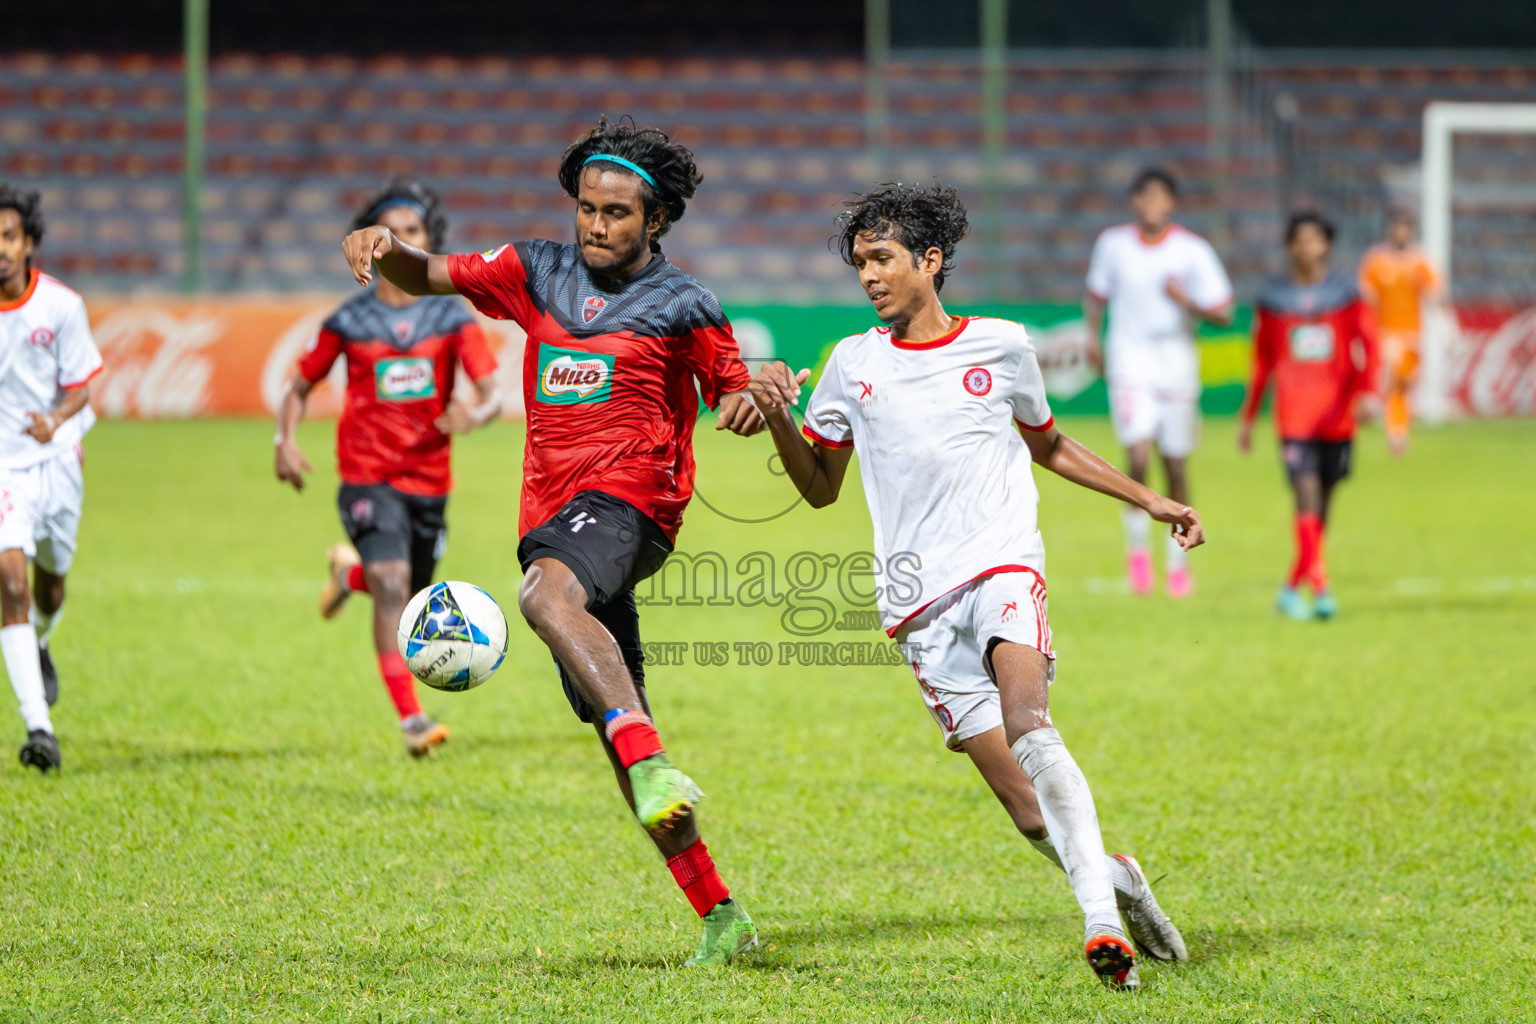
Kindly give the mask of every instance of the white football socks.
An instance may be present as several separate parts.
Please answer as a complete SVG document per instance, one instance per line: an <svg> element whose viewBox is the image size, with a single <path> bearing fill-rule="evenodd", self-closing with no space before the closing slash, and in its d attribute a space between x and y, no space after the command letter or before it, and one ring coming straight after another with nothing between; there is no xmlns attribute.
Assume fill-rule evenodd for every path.
<svg viewBox="0 0 1536 1024"><path fill-rule="evenodd" d="M1106 854L1105 858L1113 886L1117 896L1132 896L1134 881L1129 869L1122 861ZM1065 867L1049 835L1040 839L1025 836L1033 848L1057 867L1065 871Z"/></svg>
<svg viewBox="0 0 1536 1024"><path fill-rule="evenodd" d="M1151 518L1146 512L1139 508L1127 506L1122 509L1122 516L1128 552L1148 550L1150 545Z"/></svg>
<svg viewBox="0 0 1536 1024"><path fill-rule="evenodd" d="M1185 569L1187 565L1187 552L1171 534L1167 539L1165 571L1172 571Z"/></svg>
<svg viewBox="0 0 1536 1024"><path fill-rule="evenodd" d="M62 604L53 614L46 614L42 612L34 601L31 610L31 621L36 632L38 647L47 647L52 634L62 616Z"/></svg>
<svg viewBox="0 0 1536 1024"><path fill-rule="evenodd" d="M1093 799L1086 780L1055 728L1042 728L1027 733L1010 748L1024 772L1032 779L1048 832L1085 916L1087 931L1091 933L1104 929L1122 931L1112 878L1099 829Z"/></svg>
<svg viewBox="0 0 1536 1024"><path fill-rule="evenodd" d="M22 623L0 628L0 650L6 670L19 703L20 712L29 731L41 729L51 733L53 729L45 696L35 631L30 623Z"/></svg>

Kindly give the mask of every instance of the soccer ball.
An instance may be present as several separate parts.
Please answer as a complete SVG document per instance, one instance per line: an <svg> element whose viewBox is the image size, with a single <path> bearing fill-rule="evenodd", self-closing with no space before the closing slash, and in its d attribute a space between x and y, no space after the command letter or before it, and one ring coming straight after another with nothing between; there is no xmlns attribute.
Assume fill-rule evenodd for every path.
<svg viewBox="0 0 1536 1024"><path fill-rule="evenodd" d="M432 584L415 595L404 609L397 632L398 649L415 678L429 686L446 691L462 691L476 687L492 675L506 657L509 627L496 601L484 590L467 582L451 581Z"/></svg>

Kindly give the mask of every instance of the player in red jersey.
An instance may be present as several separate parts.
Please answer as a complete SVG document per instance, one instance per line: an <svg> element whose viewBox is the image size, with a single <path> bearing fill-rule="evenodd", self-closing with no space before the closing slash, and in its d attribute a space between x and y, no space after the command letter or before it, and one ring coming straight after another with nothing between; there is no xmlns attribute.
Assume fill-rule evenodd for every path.
<svg viewBox="0 0 1536 1024"><path fill-rule="evenodd" d="M1328 268L1335 227L1318 213L1306 212L1292 216L1285 235L1291 269L1266 287L1258 300L1252 376L1242 409L1238 443L1243 452L1250 450L1253 420L1272 376L1275 383L1275 414L1286 469L1295 499L1296 558L1286 583L1278 593L1276 605L1279 612L1295 619L1329 619L1338 609L1329 586L1323 556L1323 540L1333 488L1349 474L1357 412L1374 411L1378 355L1374 326L1353 280ZM1304 581L1312 587L1313 599L1310 606L1299 589Z"/></svg>
<svg viewBox="0 0 1536 1024"><path fill-rule="evenodd" d="M422 757L447 738L450 730L421 710L412 675L397 651L398 621L412 594L429 584L445 542L447 496L450 490L450 435L481 427L497 417L501 402L492 378L496 365L481 330L461 301L437 296L417 298L384 279L376 287L342 304L325 323L291 376L278 416L275 463L277 478L302 491L305 473L313 471L293 437L312 387L327 375L338 356L347 362L347 389L337 434L340 517L352 542L329 549L329 577L319 609L325 619L336 615L352 592L365 592L373 597L373 630L379 670L400 719L403 740L411 755ZM381 226L414 244L440 246L447 226L436 194L418 183L401 180L374 196L358 214L354 227ZM475 403L470 406L452 398L459 364L475 385Z"/></svg>
<svg viewBox="0 0 1536 1024"><path fill-rule="evenodd" d="M410 294L463 294L489 316L515 320L527 330L523 381L527 424L518 555L525 572L519 609L554 655L568 700L579 719L596 727L625 797L705 925L704 936L688 965L722 965L757 943L753 923L724 885L697 830L693 808L702 795L690 779L669 762L648 713L634 586L658 570L672 549L693 486L692 433L700 399L719 412L718 428L749 436L764 425L746 391L751 380L719 303L710 292L667 260L658 244L702 181L691 152L658 130L604 120L564 152L557 179L576 204L575 245L538 240L505 245L480 254L432 255L379 226L352 233L343 247L357 281L368 284L375 268Z"/></svg>

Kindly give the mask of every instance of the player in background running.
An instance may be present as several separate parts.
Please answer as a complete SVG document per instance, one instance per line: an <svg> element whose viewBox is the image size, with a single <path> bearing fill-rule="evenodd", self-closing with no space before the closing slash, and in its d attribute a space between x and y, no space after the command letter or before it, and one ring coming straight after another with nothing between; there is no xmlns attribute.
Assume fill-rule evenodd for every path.
<svg viewBox="0 0 1536 1024"><path fill-rule="evenodd" d="M1116 437L1125 450L1128 476L1145 484L1154 450L1161 456L1171 499L1184 505L1190 501L1187 461L1197 443L1201 384L1194 328L1201 321L1227 327L1233 320L1233 292L1225 271L1209 242L1172 221L1178 192L1174 176L1161 168L1148 168L1137 175L1129 195L1134 221L1104 230L1094 244L1087 278L1084 314L1094 358L1104 367ZM1122 510L1127 548L1127 575L1134 594L1149 594L1155 587L1150 548L1150 520L1142 509L1128 505ZM1193 590L1184 548L1170 538L1166 548L1166 588L1172 597L1185 597ZM1097 348L1106 307L1109 315L1106 355Z"/></svg>
<svg viewBox="0 0 1536 1024"><path fill-rule="evenodd" d="M1051 720L1047 691L1055 675L1032 463L1145 511L1189 549L1204 541L1197 513L1131 479L1055 428L1035 350L1022 326L1007 320L949 315L938 298L968 220L953 189L896 184L859 197L841 220L841 249L883 325L838 342L810 399L801 438L791 410L810 371L793 375L783 363L770 363L754 379L754 393L792 482L813 508L836 501L852 454L857 449L879 566L904 555L916 563L917 595L902 601L889 585L876 590L886 631L908 650L920 692L949 749L965 752L1031 845L1065 871L1085 916L1085 954L1093 970L1110 986L1133 988L1140 984L1132 942L1155 959L1186 960L1184 940L1154 899L1148 881L1134 858L1106 856L1089 785Z"/></svg>
<svg viewBox="0 0 1536 1024"><path fill-rule="evenodd" d="M47 644L62 610L66 576L72 564L83 499L83 437L95 420L89 402L89 382L102 367L81 296L33 266L32 258L44 232L39 195L0 185L0 388L0 652L29 735L20 749L20 762L46 772L61 767L62 757L49 712L57 696L57 678Z"/></svg>
<svg viewBox="0 0 1536 1024"><path fill-rule="evenodd" d="M1377 344L1369 312L1351 278L1328 267L1335 227L1315 211L1292 215L1284 235L1291 270L1269 282L1258 299L1252 375L1241 411L1238 444L1242 452L1250 451L1253 421L1272 377L1275 385L1275 418L1286 472L1294 495L1296 552L1291 570L1276 599L1277 611L1293 619L1330 619L1337 611L1322 552L1334 488L1350 474L1357 411L1374 416L1378 367ZM1299 589L1305 584L1313 590L1310 604Z"/></svg>
<svg viewBox="0 0 1536 1024"><path fill-rule="evenodd" d="M1384 421L1390 452L1399 456L1407 450L1411 425L1410 392L1418 380L1423 307L1427 304L1444 305L1446 300L1439 275L1414 238L1414 216L1404 209L1393 209L1388 215L1385 240L1367 251L1359 270L1359 285L1363 298L1375 315L1384 367Z"/></svg>
<svg viewBox="0 0 1536 1024"><path fill-rule="evenodd" d="M412 595L429 584L446 545L446 503L452 484L450 465L451 435L483 427L496 417L502 404L493 379L496 364L480 328L463 302L442 296L416 297L383 279L375 287L346 301L328 318L294 370L279 409L275 456L275 476L301 492L310 467L294 436L312 388L327 376L338 357L346 362L347 386L335 443L341 480L337 501L341 522L352 543L333 545L328 553L328 578L319 603L322 617L333 618L353 592L372 597L372 630L380 675L397 713L404 745L413 756L422 757L448 738L449 730L421 709L414 679L396 647L399 618ZM436 193L418 183L399 179L367 201L354 220L354 227L381 225L413 244L441 247L447 224ZM461 364L475 391L473 405L454 398L456 374Z"/></svg>
<svg viewBox="0 0 1536 1024"><path fill-rule="evenodd" d="M659 569L672 549L694 486L692 436L700 400L719 413L717 428L748 436L762 429L762 419L745 393L750 377L716 297L666 258L659 243L703 181L690 151L658 130L604 120L565 150L557 178L575 206L575 244L531 239L472 254L432 255L378 226L355 232L343 243L347 261L360 284L379 272L411 294L462 294L489 316L516 321L527 330L523 378L527 424L517 556L525 572L518 608L553 656L568 700L578 719L595 727L624 796L705 927L689 966L721 966L757 944L755 926L723 882L697 829L694 808L703 794L668 758L649 712L634 587Z"/></svg>

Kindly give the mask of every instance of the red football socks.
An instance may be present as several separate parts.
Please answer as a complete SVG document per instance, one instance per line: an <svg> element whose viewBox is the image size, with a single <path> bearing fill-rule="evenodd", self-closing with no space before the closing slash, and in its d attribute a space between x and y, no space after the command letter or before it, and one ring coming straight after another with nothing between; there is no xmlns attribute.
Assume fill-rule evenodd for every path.
<svg viewBox="0 0 1536 1024"><path fill-rule="evenodd" d="M1300 512L1295 515L1294 526L1297 554L1288 581L1290 587L1296 588L1304 578L1310 578L1316 589L1318 575L1321 571L1321 554L1322 526L1320 517L1314 512ZM1323 577L1323 587L1326 588L1326 577Z"/></svg>
<svg viewBox="0 0 1536 1024"><path fill-rule="evenodd" d="M397 650L378 654L378 665L385 686L401 720L422 711L417 699L414 678Z"/></svg>
<svg viewBox="0 0 1536 1024"><path fill-rule="evenodd" d="M345 585L348 591L358 593L369 593L362 565L355 565L348 569L344 578Z"/></svg>
<svg viewBox="0 0 1536 1024"><path fill-rule="evenodd" d="M685 850L667 860L667 865L679 886L699 916L704 917L718 904L729 897L729 891L721 879L703 841L699 840Z"/></svg>
<svg viewBox="0 0 1536 1024"><path fill-rule="evenodd" d="M662 753L664 749L651 719L643 713L616 708L617 712L609 712L605 728L605 735L613 747L622 766L626 769L638 761Z"/></svg>

